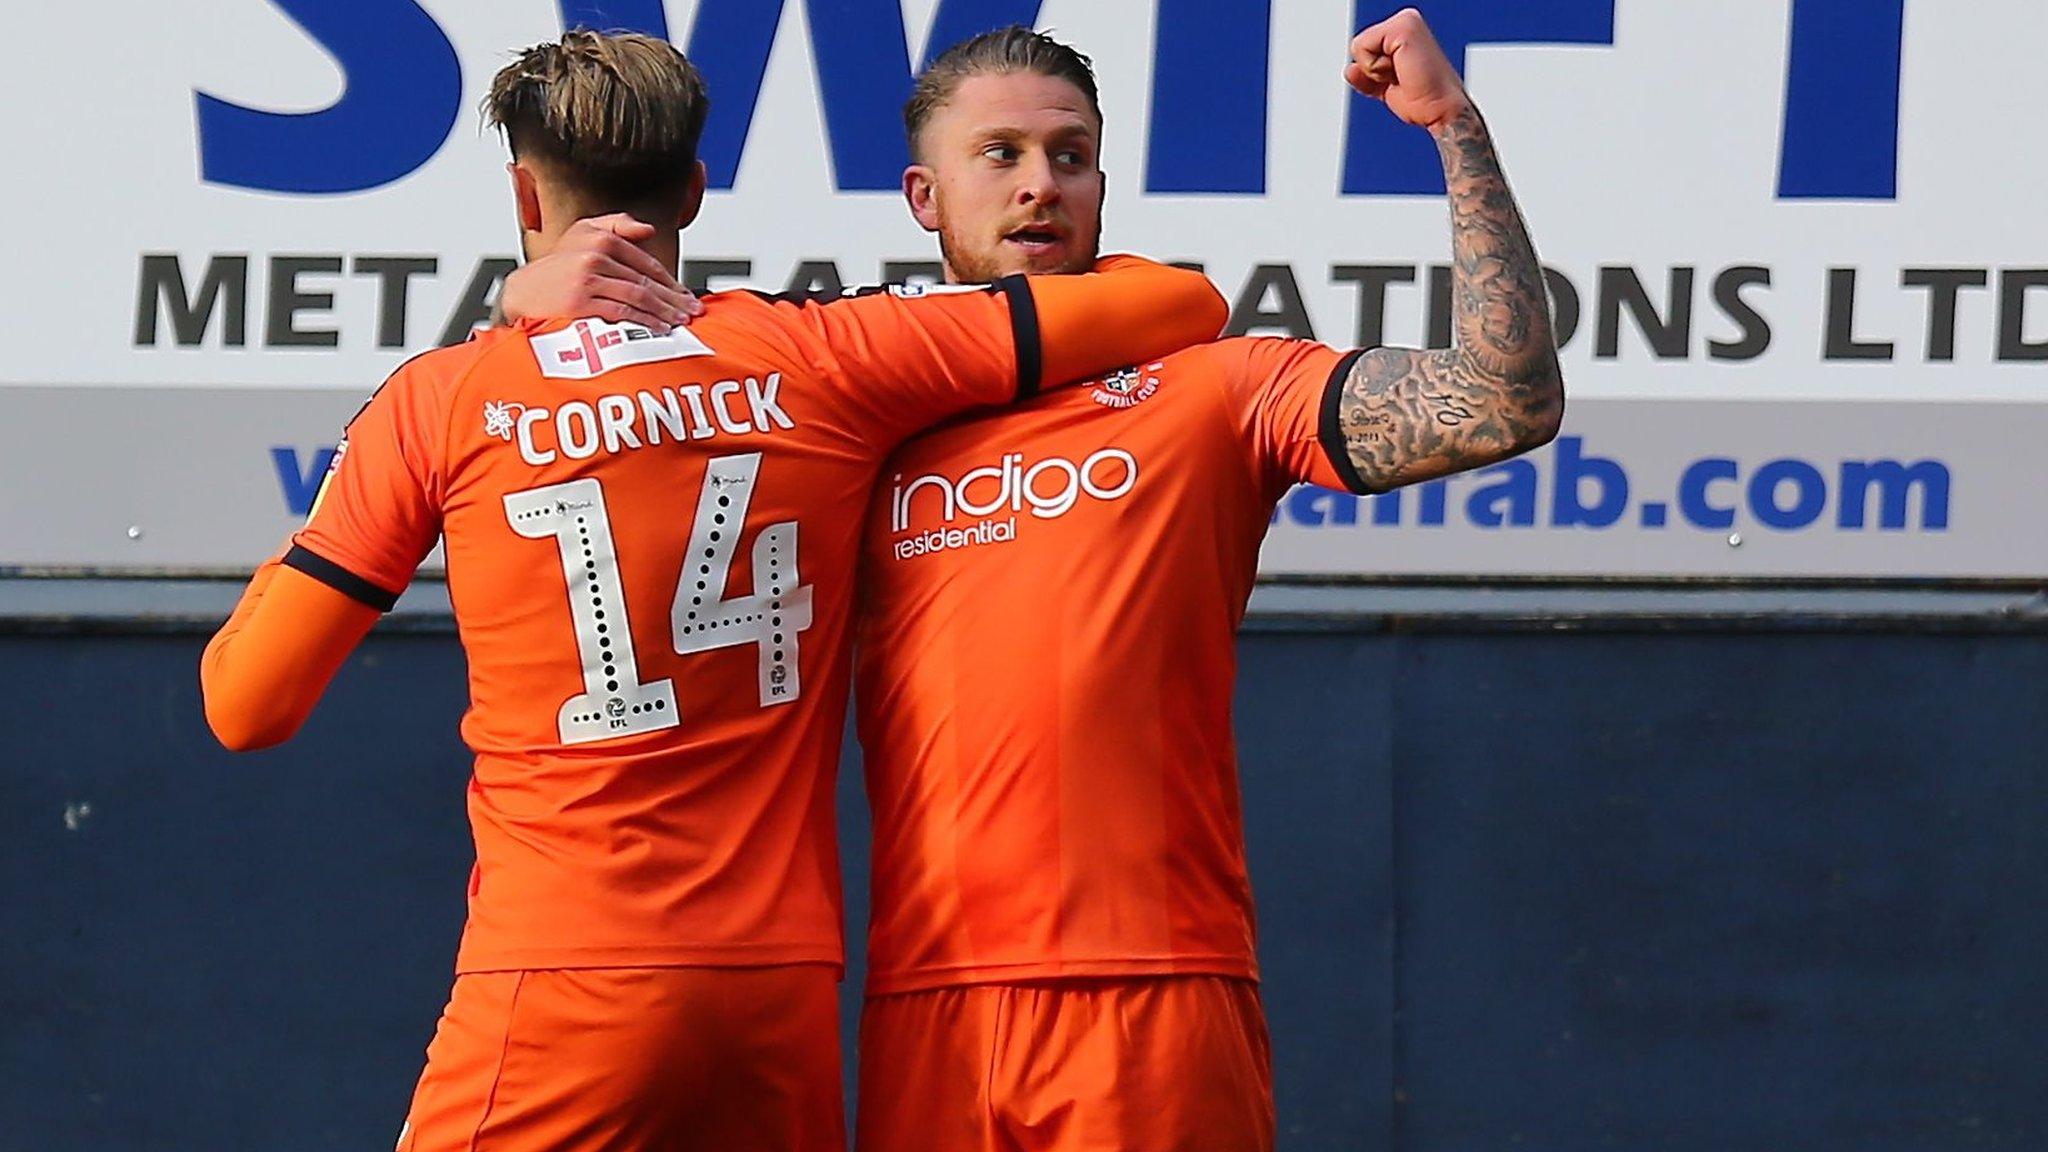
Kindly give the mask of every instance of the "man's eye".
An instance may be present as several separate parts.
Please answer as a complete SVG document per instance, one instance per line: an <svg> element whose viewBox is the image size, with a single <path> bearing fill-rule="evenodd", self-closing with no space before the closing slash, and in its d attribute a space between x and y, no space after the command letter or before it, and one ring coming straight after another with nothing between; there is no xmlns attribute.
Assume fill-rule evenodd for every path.
<svg viewBox="0 0 2048 1152"><path fill-rule="evenodd" d="M984 149L983 156L1000 161L1007 162L1016 160L1019 155L1018 150L1012 146L1003 144L994 144Z"/></svg>
<svg viewBox="0 0 2048 1152"><path fill-rule="evenodd" d="M1056 159L1063 164L1075 167L1084 166L1086 159L1085 154L1077 150L1069 149L1056 153Z"/></svg>

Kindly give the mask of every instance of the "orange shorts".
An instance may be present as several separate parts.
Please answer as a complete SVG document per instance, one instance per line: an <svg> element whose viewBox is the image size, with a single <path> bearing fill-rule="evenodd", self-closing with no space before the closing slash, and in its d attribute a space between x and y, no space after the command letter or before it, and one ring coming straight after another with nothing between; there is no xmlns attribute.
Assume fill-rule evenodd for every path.
<svg viewBox="0 0 2048 1152"><path fill-rule="evenodd" d="M1270 1152L1275 1140L1268 1037L1256 984L1225 977L1174 976L1153 978L1071 979L1024 984L953 987L867 999L861 1027L856 1149L863 1152Z"/></svg>
<svg viewBox="0 0 2048 1152"><path fill-rule="evenodd" d="M844 1130L835 969L820 964L753 968L692 967L510 971L460 975L438 1026L396 1152L580 1152L584 1150L844 1152Z"/></svg>

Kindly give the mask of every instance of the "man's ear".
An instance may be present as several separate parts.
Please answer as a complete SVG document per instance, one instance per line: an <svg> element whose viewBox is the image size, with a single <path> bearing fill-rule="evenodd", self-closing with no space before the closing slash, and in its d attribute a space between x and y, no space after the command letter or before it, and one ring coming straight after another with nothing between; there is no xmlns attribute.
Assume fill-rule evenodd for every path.
<svg viewBox="0 0 2048 1152"><path fill-rule="evenodd" d="M902 179L903 193L912 215L926 232L937 232L941 225L935 172L927 166L913 164L905 169Z"/></svg>
<svg viewBox="0 0 2048 1152"><path fill-rule="evenodd" d="M531 170L518 162L507 163L507 169L511 176L520 226L524 232L537 233L543 232L540 194L536 178Z"/></svg>
<svg viewBox="0 0 2048 1152"><path fill-rule="evenodd" d="M686 228L692 224L701 211L703 199L708 185L708 174L705 162L698 160L694 165L683 200L677 223L677 229Z"/></svg>

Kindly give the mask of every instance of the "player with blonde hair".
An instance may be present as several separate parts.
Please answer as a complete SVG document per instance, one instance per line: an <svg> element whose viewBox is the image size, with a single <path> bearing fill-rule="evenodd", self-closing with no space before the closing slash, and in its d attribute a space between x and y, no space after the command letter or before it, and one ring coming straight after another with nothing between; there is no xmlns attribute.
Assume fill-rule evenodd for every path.
<svg viewBox="0 0 2048 1152"><path fill-rule="evenodd" d="M920 436L895 453L869 510L859 651L859 723L874 830L867 994L861 1029L858 1143L863 1152L1264 1149L1274 1145L1274 1115L1231 722L1235 632L1254 580L1258 549L1278 497L1300 481L1369 494L1493 463L1548 442L1560 427L1564 396L1540 267L1481 115L1419 13L1409 8L1356 34L1345 81L1436 139L1449 189L1457 342L1450 350L1334 349L1309 341L1241 337L1198 346ZM954 45L925 69L905 110L913 162L903 179L910 212L939 239L949 280L1088 269L1099 244L1103 195L1100 106L1087 58L1048 36L1013 26ZM506 292L545 294L549 270L536 266Z"/></svg>
<svg viewBox="0 0 2048 1152"><path fill-rule="evenodd" d="M886 292L822 305L732 292L707 298L692 327L663 334L602 318L602 305L564 317L533 317L408 361L355 417L311 519L257 575L202 661L207 720L230 748L266 747L292 735L342 663L441 539L471 687L461 732L476 756L467 799L477 853L455 983L407 1117L398 1150L841 1150L844 1146L835 986L843 958L832 786L848 689L854 577L863 507L888 451L914 431L972 407L997 405L1215 334L1225 306L1200 275L1124 258L1100 275L1022 279L914 299ZM509 138L515 206L528 257L549 254L582 215L622 211L640 222L641 245L620 265L671 273L706 184L696 152L707 100L695 68L663 40L577 31L528 50L494 78L485 113Z"/></svg>

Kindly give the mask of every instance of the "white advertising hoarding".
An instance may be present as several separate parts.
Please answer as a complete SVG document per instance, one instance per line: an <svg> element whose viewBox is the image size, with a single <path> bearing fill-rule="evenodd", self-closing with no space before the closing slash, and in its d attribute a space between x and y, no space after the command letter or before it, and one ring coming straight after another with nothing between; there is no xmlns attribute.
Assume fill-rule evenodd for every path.
<svg viewBox="0 0 2048 1152"><path fill-rule="evenodd" d="M29 52L2 78L27 162L0 192L17 223L5 280L8 349L0 372L0 566L26 569L246 571L298 521L343 421L404 356L463 334L487 308L516 244L501 143L478 129L475 106L509 53L578 21L646 28L684 43L713 83L712 196L685 240L686 273L709 286L816 287L928 275L935 249L891 189L904 159L896 107L930 43L1015 19L1050 29L1095 57L1106 116L1107 246L1202 263L1235 303L1234 328L1350 343L1439 343L1448 331L1448 224L1427 138L1348 93L1339 76L1346 39L1378 7L1345 0L787 0L212 2L111 5L91 55ZM2048 7L2035 0L1731 0L1455 0L1425 7L1487 114L1552 280L1571 404L1562 440L1523 463L1368 502L1304 490L1283 501L1264 559L1267 574L2028 578L2048 571L2048 534L2029 507L2047 479L2048 154L2038 147L2048 76L2033 59L2048 38Z"/></svg>

